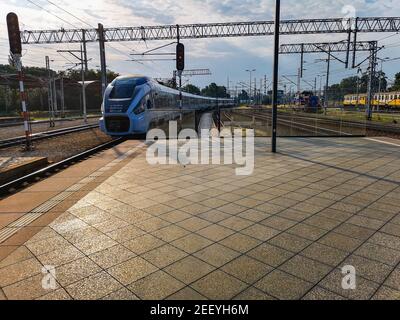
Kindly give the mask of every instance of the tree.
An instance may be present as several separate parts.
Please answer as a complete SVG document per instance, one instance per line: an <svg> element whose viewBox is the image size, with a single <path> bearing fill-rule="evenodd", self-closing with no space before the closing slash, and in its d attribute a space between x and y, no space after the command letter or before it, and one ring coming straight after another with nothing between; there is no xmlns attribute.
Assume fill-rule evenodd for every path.
<svg viewBox="0 0 400 320"><path fill-rule="evenodd" d="M44 68L32 67L24 67L24 72L26 76L38 80L35 86L29 86L26 81L26 91L28 107L30 112L40 111L41 112L47 112L48 108L47 89L48 70ZM5 81L0 82L0 115L16 115L20 113L19 95L18 88L18 81L13 81L9 82ZM64 74L64 100L66 109L80 112L82 107L81 98L81 87L75 83L67 81L66 78L69 78L75 81L81 81L81 69L75 69L69 71ZM99 112L102 100L101 77L101 70L88 70L85 74L86 81L93 81L97 80L99 82L89 85L86 89L87 109ZM0 65L0 74L7 75L15 75L17 72L15 68L9 65ZM110 82L116 78L119 74L107 69L107 79ZM61 104L60 85L59 79L56 83L57 89L58 107ZM58 79L61 74L51 69L54 78Z"/></svg>
<svg viewBox="0 0 400 320"><path fill-rule="evenodd" d="M339 101L343 100L344 95L349 94L355 94L357 91L357 87L360 94L363 93L365 94L368 90L369 76L368 72L360 77L354 76L342 79L340 83L331 85L328 89L328 100L333 101ZM373 92L377 92L379 88L381 92L387 91L387 81L386 76L384 72L378 71L373 78L372 83L372 88Z"/></svg>
<svg viewBox="0 0 400 320"><path fill-rule="evenodd" d="M396 91L400 90L400 72L399 72L395 74L395 80L393 85L391 89L392 91Z"/></svg>
<svg viewBox="0 0 400 320"><path fill-rule="evenodd" d="M205 96L220 98L229 98L230 96L227 92L227 90L225 86L219 86L215 83L211 83L211 84L205 87L205 88L201 90L201 94Z"/></svg>
<svg viewBox="0 0 400 320"><path fill-rule="evenodd" d="M101 70L95 70L91 69L86 72L85 73L85 80L90 81L101 81ZM81 81L82 76L81 75L81 70L79 69L72 69L67 72L65 76L73 80L77 81ZM107 70L107 78L108 82L110 82L116 78L119 74L116 73L110 70Z"/></svg>
<svg viewBox="0 0 400 320"><path fill-rule="evenodd" d="M249 96L247 92L244 90L243 90L239 93L238 98L238 100L241 101L247 101L249 100Z"/></svg>
<svg viewBox="0 0 400 320"><path fill-rule="evenodd" d="M197 86L190 84L188 84L182 88L182 90L188 93L199 95L201 94L201 90Z"/></svg>

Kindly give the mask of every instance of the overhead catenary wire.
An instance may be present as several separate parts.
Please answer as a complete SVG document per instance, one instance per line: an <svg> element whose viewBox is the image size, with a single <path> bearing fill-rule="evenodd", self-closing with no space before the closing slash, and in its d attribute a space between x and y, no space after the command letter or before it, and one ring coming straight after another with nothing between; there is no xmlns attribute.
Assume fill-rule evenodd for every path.
<svg viewBox="0 0 400 320"><path fill-rule="evenodd" d="M39 5L33 1L31 0L26 0L30 3L43 10L49 14L68 24L77 29L79 29L77 26L55 14L49 10ZM82 19L73 14L67 10L58 5L57 5L50 1L46 1L48 2L64 12L70 15L76 19L82 22L91 27L94 27ZM116 52L125 56L127 56L131 58L129 55L122 51L116 48L109 44L110 48L112 49Z"/></svg>

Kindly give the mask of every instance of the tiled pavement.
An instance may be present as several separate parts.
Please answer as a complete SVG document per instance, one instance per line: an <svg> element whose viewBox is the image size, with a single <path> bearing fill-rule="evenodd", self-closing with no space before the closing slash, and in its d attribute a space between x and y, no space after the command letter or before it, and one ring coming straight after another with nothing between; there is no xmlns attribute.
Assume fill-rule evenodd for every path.
<svg viewBox="0 0 400 320"><path fill-rule="evenodd" d="M256 139L255 174L248 176L235 176L234 166L197 165L149 166L142 152L29 240L0 262L0 298L19 299L295 299L400 299L400 147L359 138L336 139L279 139L280 153L274 156L267 151L269 140ZM357 273L357 287L354 291L341 289L343 265L354 265ZM43 265L55 265L57 289L49 292L41 287Z"/></svg>

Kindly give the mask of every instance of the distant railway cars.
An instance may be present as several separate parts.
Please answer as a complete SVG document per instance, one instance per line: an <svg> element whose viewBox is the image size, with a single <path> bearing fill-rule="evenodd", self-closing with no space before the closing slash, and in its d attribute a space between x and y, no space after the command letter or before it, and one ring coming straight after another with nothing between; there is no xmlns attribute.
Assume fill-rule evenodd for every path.
<svg viewBox="0 0 400 320"><path fill-rule="evenodd" d="M234 99L229 99L213 98L195 95L182 92L182 105L180 105L180 95L179 91L162 85L156 81L148 77L142 76L119 76L106 89L102 106L102 117L100 120L100 127L102 131L111 136L121 136L147 133L147 131L161 122L176 119L182 113L187 113L199 110L210 110L214 109L218 106L223 107L234 106Z"/></svg>
<svg viewBox="0 0 400 320"><path fill-rule="evenodd" d="M400 108L400 91L395 92L386 92L378 94L373 94L372 105L381 107L385 109L396 109ZM367 95L363 93L361 94L351 94L345 95L343 103L344 107L355 107L353 106L365 107L367 103Z"/></svg>

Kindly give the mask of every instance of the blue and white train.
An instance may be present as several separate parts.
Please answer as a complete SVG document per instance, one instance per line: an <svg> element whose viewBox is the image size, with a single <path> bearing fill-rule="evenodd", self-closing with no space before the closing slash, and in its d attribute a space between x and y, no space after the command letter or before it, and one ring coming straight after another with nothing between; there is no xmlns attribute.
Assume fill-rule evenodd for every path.
<svg viewBox="0 0 400 320"><path fill-rule="evenodd" d="M152 128L164 122L176 119L183 113L188 113L200 110L212 110L218 106L223 107L234 106L234 99L210 98L186 93L182 92L182 107L180 107L179 91L162 85L149 77L133 75L134 76L120 76L110 83L106 89L102 106L102 117L100 120L100 129L108 135L113 136L122 136L136 134L143 134Z"/></svg>

